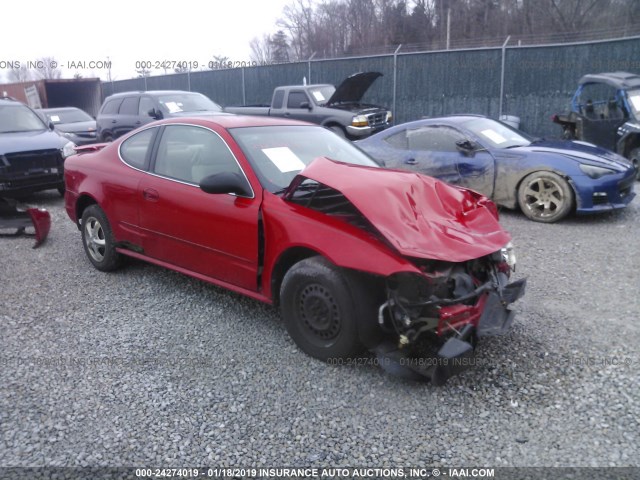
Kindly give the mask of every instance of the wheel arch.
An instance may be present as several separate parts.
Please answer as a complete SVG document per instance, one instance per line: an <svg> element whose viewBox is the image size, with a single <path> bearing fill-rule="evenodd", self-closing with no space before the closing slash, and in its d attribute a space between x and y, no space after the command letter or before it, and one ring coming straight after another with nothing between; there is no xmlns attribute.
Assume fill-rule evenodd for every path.
<svg viewBox="0 0 640 480"><path fill-rule="evenodd" d="M78 229L80 229L80 224L83 213L86 208L94 204L98 204L97 200L91 196L87 194L82 194L78 199L75 206L76 222Z"/></svg>
<svg viewBox="0 0 640 480"><path fill-rule="evenodd" d="M515 192L516 204L518 208L521 208L518 198L518 193L521 185L525 178L532 174L536 173L540 173L544 172L553 173L559 176L566 181L570 186L573 193L572 206L571 212L575 212L577 208L580 197L576 186L571 177L564 172L551 168L538 168L527 171L523 174L516 183L515 188Z"/></svg>
<svg viewBox="0 0 640 480"><path fill-rule="evenodd" d="M280 302L280 288L285 275L292 266L302 260L315 256L321 256L325 258L322 254L315 250L306 247L296 246L283 251L274 264L272 271L270 280L272 301L274 306L279 306Z"/></svg>

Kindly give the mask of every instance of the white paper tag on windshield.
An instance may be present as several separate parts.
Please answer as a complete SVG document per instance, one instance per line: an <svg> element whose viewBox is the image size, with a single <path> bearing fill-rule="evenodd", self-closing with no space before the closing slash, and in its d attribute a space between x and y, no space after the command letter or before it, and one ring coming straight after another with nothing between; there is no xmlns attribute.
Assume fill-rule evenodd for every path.
<svg viewBox="0 0 640 480"><path fill-rule="evenodd" d="M506 142L506 139L501 135L493 130L489 129L486 129L481 132L483 135L497 144L501 144Z"/></svg>
<svg viewBox="0 0 640 480"><path fill-rule="evenodd" d="M295 171L300 171L305 168L305 164L287 147L277 147L275 148L271 148L261 149L264 153L282 173L285 173Z"/></svg>
<svg viewBox="0 0 640 480"><path fill-rule="evenodd" d="M323 92L317 91L313 91L312 93L316 101L321 102L325 100L325 98L322 93Z"/></svg>
<svg viewBox="0 0 640 480"><path fill-rule="evenodd" d="M633 106L636 111L640 111L640 95L633 95L635 96L630 96L629 99Z"/></svg>
<svg viewBox="0 0 640 480"><path fill-rule="evenodd" d="M51 115L50 118L51 121L54 122L60 122L60 119L58 115Z"/></svg>
<svg viewBox="0 0 640 480"><path fill-rule="evenodd" d="M182 108L175 102L166 102L165 105L168 109L170 113L182 112Z"/></svg>

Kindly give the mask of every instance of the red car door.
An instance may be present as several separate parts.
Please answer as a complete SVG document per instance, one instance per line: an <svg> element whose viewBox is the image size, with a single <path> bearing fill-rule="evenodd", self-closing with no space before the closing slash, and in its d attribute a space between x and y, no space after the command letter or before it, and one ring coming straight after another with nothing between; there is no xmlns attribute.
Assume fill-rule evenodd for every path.
<svg viewBox="0 0 640 480"><path fill-rule="evenodd" d="M258 216L262 195L258 191L251 198L225 194L207 194L198 187L200 180L209 175L225 172L244 174L236 159L222 138L211 130L200 126L175 124L164 127L152 165L151 172L139 183L140 209L140 226L145 233L144 248L146 255L179 267L251 290L257 290L258 257Z"/></svg>

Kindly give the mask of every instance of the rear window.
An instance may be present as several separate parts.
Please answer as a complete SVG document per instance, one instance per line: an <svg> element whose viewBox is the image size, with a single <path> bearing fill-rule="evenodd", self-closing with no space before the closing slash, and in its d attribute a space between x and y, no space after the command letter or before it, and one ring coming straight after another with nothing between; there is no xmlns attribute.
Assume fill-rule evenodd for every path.
<svg viewBox="0 0 640 480"><path fill-rule="evenodd" d="M123 100L122 98L117 98L115 99L107 100L102 109L101 113L104 114L116 114Z"/></svg>
<svg viewBox="0 0 640 480"><path fill-rule="evenodd" d="M125 163L139 169L146 169L146 160L149 149L153 142L157 128L155 127L143 130L138 133L133 135L123 142L120 147L120 154Z"/></svg>
<svg viewBox="0 0 640 480"><path fill-rule="evenodd" d="M139 97L126 97L123 101L118 112L122 115L133 115L138 116L138 109Z"/></svg>

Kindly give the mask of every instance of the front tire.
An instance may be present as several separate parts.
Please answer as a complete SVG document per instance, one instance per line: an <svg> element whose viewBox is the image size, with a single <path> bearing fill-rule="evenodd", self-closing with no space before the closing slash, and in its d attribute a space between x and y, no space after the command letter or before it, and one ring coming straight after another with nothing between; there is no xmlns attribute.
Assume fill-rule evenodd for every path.
<svg viewBox="0 0 640 480"><path fill-rule="evenodd" d="M358 337L357 317L363 312L353 299L357 298L354 293L357 286L351 284L343 270L322 257L311 257L296 263L284 276L281 289L281 309L287 331L299 348L311 356L324 361L335 358L350 358L359 354L364 349Z"/></svg>
<svg viewBox="0 0 640 480"><path fill-rule="evenodd" d="M525 216L534 221L546 223L553 223L562 219L568 215L572 209L574 200L574 196L573 191L567 181L553 172L541 171L532 173L523 179L518 189L518 203Z"/></svg>
<svg viewBox="0 0 640 480"><path fill-rule="evenodd" d="M106 272L115 270L121 266L122 260L122 256L116 251L115 242L110 225L106 216L102 209L97 205L91 205L83 211L81 223L82 240L86 255L96 269Z"/></svg>

